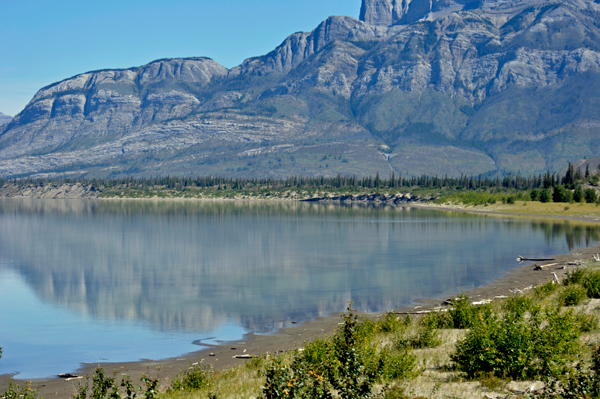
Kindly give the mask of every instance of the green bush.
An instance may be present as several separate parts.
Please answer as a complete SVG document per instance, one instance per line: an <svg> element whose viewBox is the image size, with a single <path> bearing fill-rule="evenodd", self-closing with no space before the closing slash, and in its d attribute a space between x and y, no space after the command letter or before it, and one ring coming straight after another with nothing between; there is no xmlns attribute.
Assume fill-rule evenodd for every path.
<svg viewBox="0 0 600 399"><path fill-rule="evenodd" d="M600 398L600 346L593 347L592 366L589 370L584 368L580 361L573 369L568 371L562 379L562 381L555 379L550 381L548 385L547 392L549 397L558 397L563 399Z"/></svg>
<svg viewBox="0 0 600 399"><path fill-rule="evenodd" d="M591 188L587 188L589 189L586 189L584 194L585 200L588 203L594 203L598 200L598 196L595 189Z"/></svg>
<svg viewBox="0 0 600 399"><path fill-rule="evenodd" d="M208 386L209 385L208 374L208 368L197 363L191 365L188 369L178 374L171 383L169 390L174 391L187 391L198 390Z"/></svg>
<svg viewBox="0 0 600 399"><path fill-rule="evenodd" d="M577 186L574 191L573 194L573 198L574 202L580 203L585 201L584 192L581 186Z"/></svg>
<svg viewBox="0 0 600 399"><path fill-rule="evenodd" d="M580 349L579 337L581 333L580 325L573 311L562 313L558 307L549 308L542 311L535 308L524 314L521 307L507 306L503 315L491 314L474 325L464 338L456 344L456 353L451 356L458 369L471 379L483 374L492 374L501 378L508 377L520 380L535 378L548 378L559 375L565 371L567 363L573 359Z"/></svg>
<svg viewBox="0 0 600 399"><path fill-rule="evenodd" d="M546 188L540 190L539 199L540 202L545 203L552 202L552 196L550 190Z"/></svg>
<svg viewBox="0 0 600 399"><path fill-rule="evenodd" d="M579 313L576 315L579 326L582 333L587 333L592 332L598 330L599 326L599 321L595 316L590 314Z"/></svg>
<svg viewBox="0 0 600 399"><path fill-rule="evenodd" d="M538 307L531 298L524 295L516 295L507 299L504 305L504 309L506 312L514 314L519 316L523 316L527 312L537 311Z"/></svg>
<svg viewBox="0 0 600 399"><path fill-rule="evenodd" d="M120 384L117 384L116 374L117 375L116 369L112 377L106 376L104 370L100 367L95 370L92 376L92 385L90 390L89 381L89 376L87 376L84 384L78 383L77 391L73 396L74 399L85 399L89 397L93 399L102 399L109 398L114 399L121 398L134 399L137 395L136 390L130 380L129 376L125 375L123 376ZM158 393L159 378L151 378L149 375L143 374L139 381L144 382L145 388L138 386L138 391L147 399L153 399L157 397Z"/></svg>
<svg viewBox="0 0 600 399"><path fill-rule="evenodd" d="M559 203L560 202L569 203L573 201L573 194L572 192L561 185L557 185L553 187L553 189L552 198L553 202Z"/></svg>
<svg viewBox="0 0 600 399"><path fill-rule="evenodd" d="M388 312L381 318L377 321L375 327L378 332L387 333L395 333L400 331L404 331L412 322L412 318L408 315L402 318L392 312Z"/></svg>
<svg viewBox="0 0 600 399"><path fill-rule="evenodd" d="M37 389L33 390L30 383L25 387L21 388L18 384L14 384L12 378L9 383L9 387L4 393L0 394L0 397L4 399L35 399L39 398L39 393Z"/></svg>
<svg viewBox="0 0 600 399"><path fill-rule="evenodd" d="M407 347L399 350L384 349L381 354L381 360L383 364L382 371L382 377L388 381L400 379L406 379L412 376L414 372L416 361L416 357Z"/></svg>
<svg viewBox="0 0 600 399"><path fill-rule="evenodd" d="M272 362L265 371L266 381L261 398L332 398L335 391L337 397L348 399L371 398L375 383L383 379L405 378L412 374L415 364L415 358L407 347L397 351L390 347L378 351L374 343L375 333L383 331L405 331L404 322L390 313L377 323L367 319L360 319L354 315L352 309L348 307L348 312L342 316L344 322L331 339L318 339L307 345L302 352L298 352L288 366L284 365L279 361Z"/></svg>
<svg viewBox="0 0 600 399"><path fill-rule="evenodd" d="M566 286L559 295L559 304L562 306L576 306L580 304L580 303L587 298L587 290L583 287L577 284Z"/></svg>
<svg viewBox="0 0 600 399"><path fill-rule="evenodd" d="M558 285L556 284L552 281L547 281L546 283L536 286L534 290L534 293L537 298L545 298L553 294L558 289Z"/></svg>
<svg viewBox="0 0 600 399"><path fill-rule="evenodd" d="M417 349L438 347L441 343L441 340L439 336L439 332L437 330L437 319L425 317L420 320L417 331L414 335L405 336L404 334L397 334L394 341L395 347L402 351L406 348L413 348Z"/></svg>
<svg viewBox="0 0 600 399"><path fill-rule="evenodd" d="M452 315L448 312L433 312L424 316L421 322L431 325L435 328L440 329L454 329L454 323Z"/></svg>
<svg viewBox="0 0 600 399"><path fill-rule="evenodd" d="M466 329L471 328L487 317L491 314L491 307L488 305L472 305L468 297L465 293L463 293L453 301L453 308L448 311L452 319L454 328L459 329Z"/></svg>
<svg viewBox="0 0 600 399"><path fill-rule="evenodd" d="M593 298L600 298L600 271L590 271L586 273L582 286L587 290L588 297Z"/></svg>
<svg viewBox="0 0 600 399"><path fill-rule="evenodd" d="M565 280L565 285L569 285L578 284L584 287L589 298L600 298L600 270L594 270L578 269L573 272L568 274L567 278Z"/></svg>

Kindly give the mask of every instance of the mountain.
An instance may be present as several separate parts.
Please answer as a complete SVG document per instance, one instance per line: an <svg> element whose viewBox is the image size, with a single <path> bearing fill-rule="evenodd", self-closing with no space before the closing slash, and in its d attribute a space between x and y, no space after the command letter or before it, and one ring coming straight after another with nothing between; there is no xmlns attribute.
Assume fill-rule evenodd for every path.
<svg viewBox="0 0 600 399"><path fill-rule="evenodd" d="M249 59L230 70L207 58L158 60L142 67L85 73L41 89L21 113L0 130L0 177L67 174L92 176L221 175L248 177L267 176L355 174L359 176L395 173L418 175L422 173L443 175L511 173L533 174L564 169L568 162L599 155L600 142L600 3L588 0L363 0L359 20L349 17L330 17L309 33L294 33L268 55Z"/></svg>
<svg viewBox="0 0 600 399"><path fill-rule="evenodd" d="M12 117L4 114L1 111L0 113L0 127L5 125L9 123L12 119Z"/></svg>

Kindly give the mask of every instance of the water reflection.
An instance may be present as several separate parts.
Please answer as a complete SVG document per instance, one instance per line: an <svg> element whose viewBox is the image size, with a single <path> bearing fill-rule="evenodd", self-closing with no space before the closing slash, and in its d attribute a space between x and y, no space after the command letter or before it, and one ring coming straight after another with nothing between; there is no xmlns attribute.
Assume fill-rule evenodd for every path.
<svg viewBox="0 0 600 399"><path fill-rule="evenodd" d="M44 301L96 318L115 320L144 320L160 330L177 331L209 331L228 322L238 323L249 331L266 332L282 325L283 320L301 321L343 310L350 299L359 310L372 312L389 310L420 297L430 297L482 284L500 276L515 264L516 255L539 256L566 251L598 240L598 228L562 222L508 220L464 214L411 209L366 209L302 203L138 201L10 200L0 202L0 257L8 259Z"/></svg>

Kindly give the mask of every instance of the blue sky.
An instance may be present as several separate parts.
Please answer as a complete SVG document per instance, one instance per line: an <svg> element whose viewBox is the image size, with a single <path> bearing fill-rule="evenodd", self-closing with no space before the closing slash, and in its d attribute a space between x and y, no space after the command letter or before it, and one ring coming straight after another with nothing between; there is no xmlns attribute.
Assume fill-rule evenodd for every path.
<svg viewBox="0 0 600 399"><path fill-rule="evenodd" d="M0 112L14 116L21 111L39 89L52 83L92 70L138 66L160 58L206 56L229 68L240 64L245 58L265 54L277 46L290 34L300 31L310 31L330 15L347 15L358 18L361 0L215 0L107 0L99 1L77 0L0 0Z"/></svg>

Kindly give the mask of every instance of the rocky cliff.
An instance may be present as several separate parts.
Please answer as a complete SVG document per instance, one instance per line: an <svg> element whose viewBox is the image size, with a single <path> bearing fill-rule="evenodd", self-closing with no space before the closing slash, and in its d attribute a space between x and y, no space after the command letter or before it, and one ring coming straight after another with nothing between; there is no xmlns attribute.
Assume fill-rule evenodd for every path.
<svg viewBox="0 0 600 399"><path fill-rule="evenodd" d="M348 17L330 17L311 32L293 34L269 54L247 60L229 70L206 58L160 60L135 69L89 72L41 89L21 113L0 130L0 173L2 177L67 174L95 176L178 174L205 174L249 177L258 176L364 174L429 174L532 173L563 169L568 162L597 155L600 145L600 4L586 0L497 0L479 1L363 0L359 20Z"/></svg>

